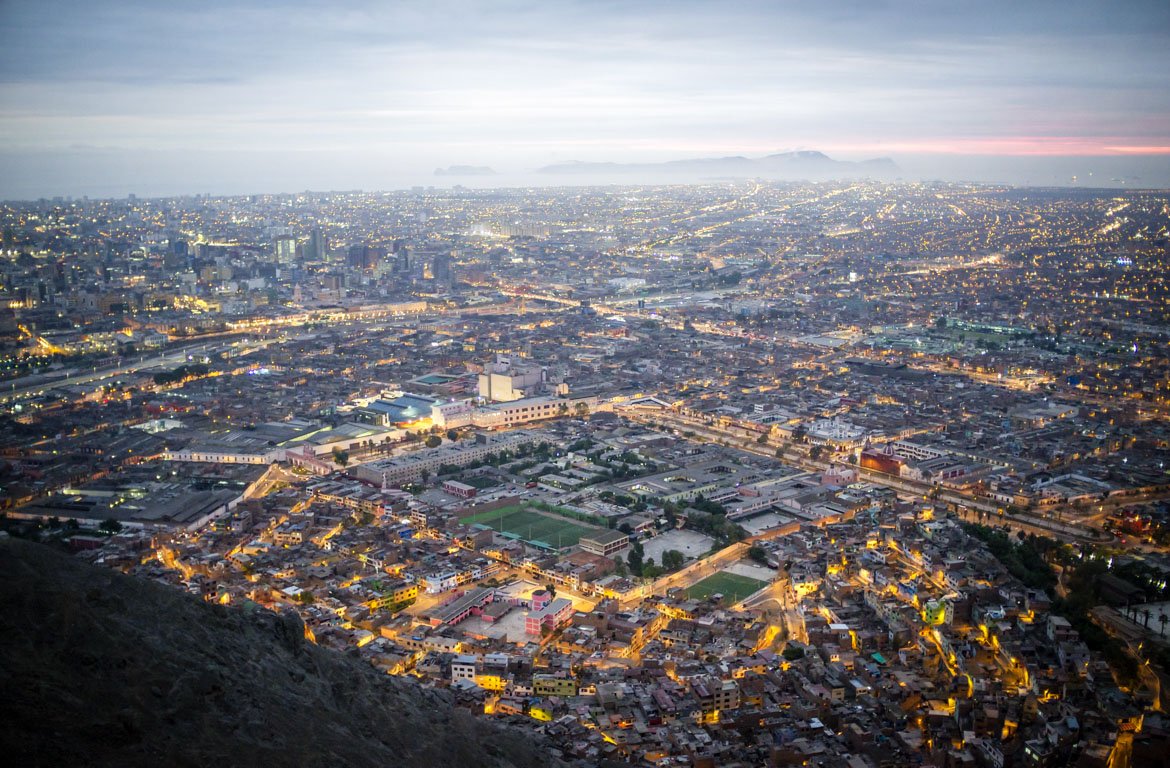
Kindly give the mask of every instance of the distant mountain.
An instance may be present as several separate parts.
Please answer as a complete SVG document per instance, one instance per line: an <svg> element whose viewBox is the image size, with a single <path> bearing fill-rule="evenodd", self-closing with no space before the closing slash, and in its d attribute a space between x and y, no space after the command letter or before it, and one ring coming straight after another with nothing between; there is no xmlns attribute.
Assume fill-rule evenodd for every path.
<svg viewBox="0 0 1170 768"><path fill-rule="evenodd" d="M96 567L41 545L0 536L0 612L6 623L0 647L0 746L11 765L144 768L157 765L318 768L468 766L527 768L560 765L542 736L502 725L454 706L450 692L424 688L411 679L386 676L353 653L341 653L306 642L302 620L294 613L277 614L260 608L206 603L181 590Z"/></svg>
<svg viewBox="0 0 1170 768"><path fill-rule="evenodd" d="M821 180L839 178L891 178L901 171L891 158L881 158L857 162L835 160L818 151L797 151L774 154L759 158L736 156L716 158L700 158L654 163L623 164L608 162L573 162L542 167L536 172L547 175L580 176L612 178L628 181L634 176L642 180L679 180L729 178L765 178L791 180Z"/></svg>
<svg viewBox="0 0 1170 768"><path fill-rule="evenodd" d="M490 167L484 166L452 165L446 168L436 168L434 172L435 176L492 176L497 175L496 171Z"/></svg>

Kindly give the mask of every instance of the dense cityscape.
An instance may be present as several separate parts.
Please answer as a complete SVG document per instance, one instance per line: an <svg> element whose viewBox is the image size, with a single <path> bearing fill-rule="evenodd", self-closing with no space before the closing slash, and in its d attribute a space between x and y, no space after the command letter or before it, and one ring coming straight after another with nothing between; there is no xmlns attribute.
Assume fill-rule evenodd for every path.
<svg viewBox="0 0 1170 768"><path fill-rule="evenodd" d="M1161 688L1170 676L1170 196L1167 192L871 181L799 182L732 180L693 185L462 189L109 199L59 198L0 204L0 495L4 530L212 603L298 616L306 642L356 655L377 670L449 692L459 708L539 734L565 763L715 766L1162 766L1170 727Z"/></svg>

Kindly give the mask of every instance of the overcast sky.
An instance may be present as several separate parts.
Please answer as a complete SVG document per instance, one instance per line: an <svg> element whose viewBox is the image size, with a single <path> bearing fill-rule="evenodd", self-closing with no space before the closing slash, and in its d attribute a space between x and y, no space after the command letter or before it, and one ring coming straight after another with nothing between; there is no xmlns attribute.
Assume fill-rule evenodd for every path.
<svg viewBox="0 0 1170 768"><path fill-rule="evenodd" d="M411 0L407 2L220 2L0 0L0 197L82 194L296 191L305 189L390 188L428 181L434 168L451 164L489 165L507 175L566 160L657 160L808 148L848 160L889 155L905 167L961 167L989 155L995 167L1028 169L1048 163L1158 169L1170 164L1170 2L989 0L760 2L557 2Z"/></svg>

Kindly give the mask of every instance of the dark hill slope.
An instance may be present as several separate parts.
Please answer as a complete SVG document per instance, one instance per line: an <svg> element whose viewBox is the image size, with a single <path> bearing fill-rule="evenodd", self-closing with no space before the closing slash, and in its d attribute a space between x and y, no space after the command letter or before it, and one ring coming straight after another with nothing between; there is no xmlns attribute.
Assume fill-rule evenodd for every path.
<svg viewBox="0 0 1170 768"><path fill-rule="evenodd" d="M300 618L209 604L170 588L91 566L37 544L0 538L0 745L7 765L100 766L380 766L533 766L554 764L545 744L526 731L506 728L452 707L449 695L381 674L361 660L304 643Z"/></svg>

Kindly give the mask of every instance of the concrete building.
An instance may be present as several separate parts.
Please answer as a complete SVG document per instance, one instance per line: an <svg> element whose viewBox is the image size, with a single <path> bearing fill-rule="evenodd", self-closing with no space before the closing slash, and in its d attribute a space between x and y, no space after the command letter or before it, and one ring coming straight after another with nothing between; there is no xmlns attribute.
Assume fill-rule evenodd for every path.
<svg viewBox="0 0 1170 768"><path fill-rule="evenodd" d="M496 361L486 366L484 372L479 375L478 386L478 395L489 402L509 402L534 395L542 389L546 376L545 370L541 367L527 364L514 363L511 359L503 356L497 356Z"/></svg>
<svg viewBox="0 0 1170 768"><path fill-rule="evenodd" d="M582 550L591 554L606 557L611 557L625 550L629 545L629 536L619 531L613 530L604 530L581 538L579 544Z"/></svg>

